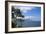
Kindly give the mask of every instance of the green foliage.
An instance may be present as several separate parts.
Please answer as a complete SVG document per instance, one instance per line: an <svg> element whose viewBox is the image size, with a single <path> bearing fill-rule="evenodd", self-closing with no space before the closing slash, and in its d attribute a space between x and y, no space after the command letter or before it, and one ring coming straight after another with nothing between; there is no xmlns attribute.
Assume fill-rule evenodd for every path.
<svg viewBox="0 0 46 34"><path fill-rule="evenodd" d="M14 24L15 22L14 23L12 23L13 26L12 27L22 27L22 22L24 21L23 19L16 19L16 17L21 17L24 18L24 15L23 16L21 12L20 9L17 8L15 9L14 7L12 7L12 11L14 11L14 15L16 15L16 17L14 17L15 18L14 21L16 21L16 24ZM19 25L18 24L17 21L20 21L21 26ZM15 19L16 19L16 20ZM18 25L18 26L17 25Z"/></svg>

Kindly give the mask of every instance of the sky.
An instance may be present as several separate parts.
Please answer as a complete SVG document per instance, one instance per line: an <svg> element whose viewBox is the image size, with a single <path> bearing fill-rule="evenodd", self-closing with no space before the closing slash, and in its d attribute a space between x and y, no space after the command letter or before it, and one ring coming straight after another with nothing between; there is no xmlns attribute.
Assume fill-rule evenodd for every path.
<svg viewBox="0 0 46 34"><path fill-rule="evenodd" d="M25 16L24 19L30 19L31 20L32 19L34 21L40 21L41 19L41 7L29 6L15 6L15 8L19 8L23 16L24 15Z"/></svg>

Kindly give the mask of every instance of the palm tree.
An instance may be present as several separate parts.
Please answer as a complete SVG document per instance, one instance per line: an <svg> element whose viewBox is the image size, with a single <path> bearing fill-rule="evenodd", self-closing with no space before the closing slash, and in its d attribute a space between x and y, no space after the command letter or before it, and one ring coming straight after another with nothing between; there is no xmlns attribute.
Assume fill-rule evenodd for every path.
<svg viewBox="0 0 46 34"><path fill-rule="evenodd" d="M22 22L24 20L20 19L17 19L16 18L17 17L21 17L24 18L24 15L21 14L20 9L16 8L16 10L13 6L12 8L12 12L15 12L13 13L12 14L12 18L15 18L15 19L14 19L16 23L14 26L16 26L18 24L17 21L18 20L21 22L21 24L20 22L21 26L18 25L17 27L22 27ZM15 16L13 15L16 15L16 17Z"/></svg>
<svg viewBox="0 0 46 34"><path fill-rule="evenodd" d="M24 18L24 15L21 14L20 9L16 8L18 9L15 9L15 11L16 17L20 17ZM22 22L24 20L20 19L15 19L18 20L21 22L21 24L20 22L21 26L17 25L19 26L17 27L22 27Z"/></svg>

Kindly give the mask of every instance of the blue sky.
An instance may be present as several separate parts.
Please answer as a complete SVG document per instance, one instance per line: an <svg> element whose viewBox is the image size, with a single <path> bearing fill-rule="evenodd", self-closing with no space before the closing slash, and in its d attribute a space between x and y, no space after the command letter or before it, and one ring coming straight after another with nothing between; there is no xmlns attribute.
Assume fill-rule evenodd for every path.
<svg viewBox="0 0 46 34"><path fill-rule="evenodd" d="M20 9L22 14L27 18L27 15L29 19L32 19L34 21L40 21L41 19L41 7L37 7L31 6L17 6L14 8L19 8ZM29 18L29 17L30 17L31 18Z"/></svg>

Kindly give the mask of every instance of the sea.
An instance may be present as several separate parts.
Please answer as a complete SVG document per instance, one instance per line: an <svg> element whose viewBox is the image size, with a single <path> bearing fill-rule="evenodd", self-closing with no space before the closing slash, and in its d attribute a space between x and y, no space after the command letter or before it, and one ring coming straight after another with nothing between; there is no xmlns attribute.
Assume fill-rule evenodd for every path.
<svg viewBox="0 0 46 34"><path fill-rule="evenodd" d="M20 23L22 27L40 27L41 25L41 21L32 21L27 19L28 20L26 20L19 22L18 20L19 25Z"/></svg>

